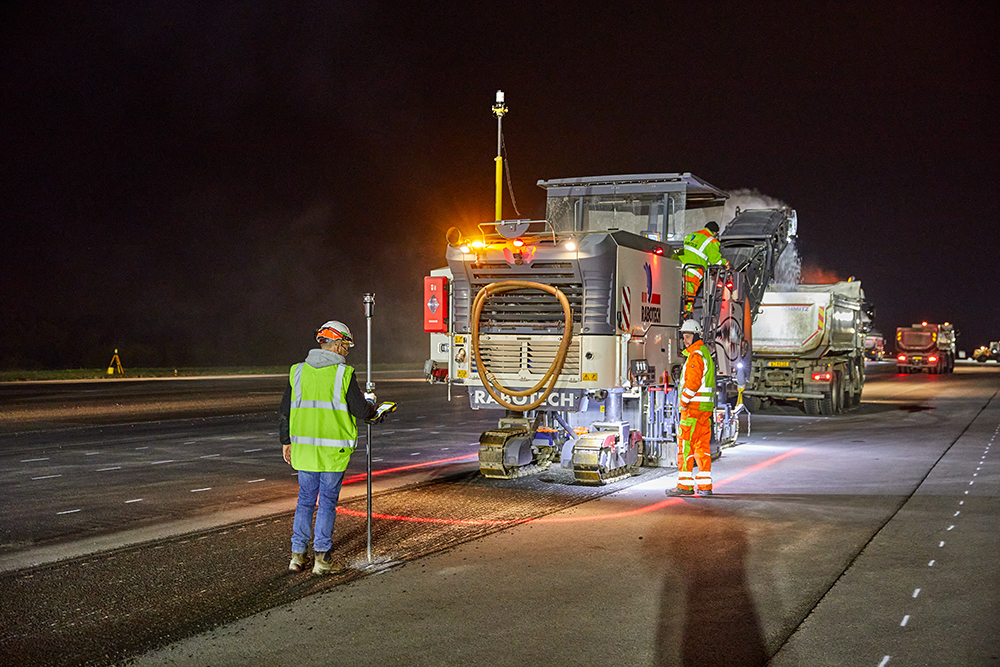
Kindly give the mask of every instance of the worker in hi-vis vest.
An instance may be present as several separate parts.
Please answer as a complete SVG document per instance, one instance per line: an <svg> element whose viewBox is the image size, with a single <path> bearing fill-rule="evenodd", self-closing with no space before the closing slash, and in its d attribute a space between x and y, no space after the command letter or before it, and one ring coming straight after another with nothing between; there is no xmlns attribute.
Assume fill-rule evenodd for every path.
<svg viewBox="0 0 1000 667"><path fill-rule="evenodd" d="M306 568L306 551L312 539L315 558L312 574L327 574L344 570L343 566L334 564L331 556L333 531L341 484L358 436L357 419L370 420L375 416L375 394L362 394L355 378L354 368L346 364L346 356L354 344L349 328L340 321L328 321L317 330L316 339L321 348L310 350L305 361L292 366L279 413L279 437L282 444L284 460L298 471L299 491L292 533L292 555L288 570L299 572ZM315 511L315 537L311 530Z"/></svg>
<svg viewBox="0 0 1000 667"><path fill-rule="evenodd" d="M712 495L711 456L710 444L712 432L712 417L714 412L715 366L709 349L701 339L701 326L697 321L690 319L683 322L680 330L685 348L682 353L686 358L677 387L679 394L680 428L678 440L678 478L676 488L667 490L667 495L693 495L696 487L698 495ZM693 473L695 465L698 470L697 474Z"/></svg>
<svg viewBox="0 0 1000 667"><path fill-rule="evenodd" d="M702 230L693 232L685 237L683 248L677 258L687 265L684 276L684 309L685 317L689 317L693 313L694 301L703 280L708 265L723 265L728 266L728 261L722 258L718 238L719 226L715 221L709 221Z"/></svg>

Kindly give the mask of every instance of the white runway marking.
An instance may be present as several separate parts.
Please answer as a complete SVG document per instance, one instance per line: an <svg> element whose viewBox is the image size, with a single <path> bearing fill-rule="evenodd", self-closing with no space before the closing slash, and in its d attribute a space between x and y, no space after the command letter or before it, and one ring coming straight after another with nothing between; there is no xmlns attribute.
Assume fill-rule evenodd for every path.
<svg viewBox="0 0 1000 667"><path fill-rule="evenodd" d="M885 655L882 660L879 664L878 667L884 667L889 663L891 656L887 655Z"/></svg>
<svg viewBox="0 0 1000 667"><path fill-rule="evenodd" d="M256 449L252 449L244 450L244 453L249 453L253 452L262 451L262 448L254 448Z"/></svg>
<svg viewBox="0 0 1000 667"><path fill-rule="evenodd" d="M136 447L135 450L143 450L148 449L148 446L145 446L141 447Z"/></svg>
<svg viewBox="0 0 1000 667"><path fill-rule="evenodd" d="M913 596L911 597L916 598L919 594L921 589L920 588L916 588L914 591Z"/></svg>
<svg viewBox="0 0 1000 667"><path fill-rule="evenodd" d="M207 487L205 488L193 489L189 491L191 492L201 492L211 490L211 487Z"/></svg>
<svg viewBox="0 0 1000 667"><path fill-rule="evenodd" d="M909 615L904 615L904 616L900 624L902 626L900 627L905 627L907 624L910 617Z"/></svg>
<svg viewBox="0 0 1000 667"><path fill-rule="evenodd" d="M939 543L939 547L943 547L945 544L944 540Z"/></svg>
<svg viewBox="0 0 1000 667"><path fill-rule="evenodd" d="M221 456L218 454L212 454L208 455L205 455L198 457L203 459L205 458L209 458Z"/></svg>
<svg viewBox="0 0 1000 667"><path fill-rule="evenodd" d="M84 454L86 456L96 455L100 453L98 452L88 452Z"/></svg>
<svg viewBox="0 0 1000 667"><path fill-rule="evenodd" d="M952 530L955 526L956 525L950 525L947 529L948 531Z"/></svg>
<svg viewBox="0 0 1000 667"><path fill-rule="evenodd" d="M36 458L24 460L19 461L21 462L33 462L46 461L50 459L47 457L45 458Z"/></svg>
<svg viewBox="0 0 1000 667"><path fill-rule="evenodd" d="M153 462L149 465L155 465L167 463L174 462L174 460L162 460L164 461L159 461Z"/></svg>
<svg viewBox="0 0 1000 667"><path fill-rule="evenodd" d="M125 504L135 503L136 502L140 502L144 499L140 498L137 498L139 499L133 499L125 501Z"/></svg>
<svg viewBox="0 0 1000 667"><path fill-rule="evenodd" d="M114 466L116 467L111 467L99 469L96 471L100 472L105 471L118 470L122 468L119 466Z"/></svg>
<svg viewBox="0 0 1000 667"><path fill-rule="evenodd" d="M932 567L935 563L936 562L935 560L931 560L928 564L929 567Z"/></svg>
<svg viewBox="0 0 1000 667"><path fill-rule="evenodd" d="M60 477L63 475L59 474L55 474L53 475L41 476L37 477L33 477L32 480L38 480L54 478Z"/></svg>
<svg viewBox="0 0 1000 667"><path fill-rule="evenodd" d="M248 483L251 483L262 482L266 480L263 478L260 479L248 480L247 484Z"/></svg>
<svg viewBox="0 0 1000 667"><path fill-rule="evenodd" d="M195 444L196 441L188 441L184 443L182 443L186 445L191 444Z"/></svg>
<svg viewBox="0 0 1000 667"><path fill-rule="evenodd" d="M72 510L63 511L55 513L58 515L62 515L74 513L82 511L79 509L74 509Z"/></svg>

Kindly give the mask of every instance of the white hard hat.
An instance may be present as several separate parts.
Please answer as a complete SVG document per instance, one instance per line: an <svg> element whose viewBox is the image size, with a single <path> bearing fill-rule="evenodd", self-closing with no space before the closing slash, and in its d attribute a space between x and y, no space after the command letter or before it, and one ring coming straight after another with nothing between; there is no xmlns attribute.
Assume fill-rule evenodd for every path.
<svg viewBox="0 0 1000 667"><path fill-rule="evenodd" d="M317 329L316 336L316 340L321 344L341 340L345 340L351 348L354 346L352 335L348 327L343 322L331 320L326 322Z"/></svg>
<svg viewBox="0 0 1000 667"><path fill-rule="evenodd" d="M691 333L699 335L703 332L700 324L696 320L692 319L687 319L689 320L684 321L679 330L682 333Z"/></svg>

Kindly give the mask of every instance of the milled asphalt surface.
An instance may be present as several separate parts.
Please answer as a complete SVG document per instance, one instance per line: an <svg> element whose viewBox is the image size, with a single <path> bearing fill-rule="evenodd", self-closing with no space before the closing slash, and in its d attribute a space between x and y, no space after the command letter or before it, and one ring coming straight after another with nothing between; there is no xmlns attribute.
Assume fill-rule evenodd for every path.
<svg viewBox="0 0 1000 667"><path fill-rule="evenodd" d="M663 496L674 476L654 469L588 503L556 476L519 485L451 477L429 494L419 488L376 496L376 511L411 519L458 518L463 524L432 524L396 518L376 520L375 561L401 561L388 570L364 572L363 520L357 510L338 518L338 553L357 569L329 578L286 573L287 552L290 512L1 575L5 591L0 653L9 664L296 665L326 661L342 665L763 665L918 665L1000 665L1000 513L1000 479L995 450L1000 431L1000 404L993 375L971 378L902 378L896 385L877 386L861 408L828 420L785 410L755 417L755 431L715 463L717 497L679 500ZM547 508L525 523L483 524L483 520L531 517L511 496ZM46 600L59 586L74 588L65 602ZM28 618L18 626L16 608L27 599ZM160 647L137 655L120 647ZM110 606L79 604L92 598Z"/></svg>
<svg viewBox="0 0 1000 667"><path fill-rule="evenodd" d="M978 408L969 406L970 421L936 433L927 424L941 425L932 406L903 405L893 414L897 444L881 443L887 461L882 465L860 438L864 430L844 431L851 421L867 424L868 416L845 417L832 437L830 420L803 418L779 437L751 438L716 461L717 498L669 500L662 494L673 478L661 476L619 492L264 612L154 651L128 665L300 665L323 660L342 665L764 665L772 655L771 665L1000 665L999 601L1000 483L995 447L1000 429L1000 403L995 392Z"/></svg>

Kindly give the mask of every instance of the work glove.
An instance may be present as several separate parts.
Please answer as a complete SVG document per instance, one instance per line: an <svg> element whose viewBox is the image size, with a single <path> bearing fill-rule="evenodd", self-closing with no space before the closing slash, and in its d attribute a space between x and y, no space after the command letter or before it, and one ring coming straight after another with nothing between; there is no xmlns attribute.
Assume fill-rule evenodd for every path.
<svg viewBox="0 0 1000 667"><path fill-rule="evenodd" d="M374 404L377 400L376 394L373 392L366 392L363 394L365 399L369 402Z"/></svg>

